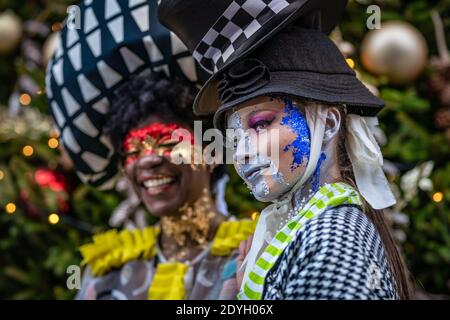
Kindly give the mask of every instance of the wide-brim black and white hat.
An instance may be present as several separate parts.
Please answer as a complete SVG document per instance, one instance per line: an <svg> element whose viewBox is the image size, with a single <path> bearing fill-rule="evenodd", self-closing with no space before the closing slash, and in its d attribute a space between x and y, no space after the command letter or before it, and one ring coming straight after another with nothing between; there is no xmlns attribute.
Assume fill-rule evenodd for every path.
<svg viewBox="0 0 450 320"><path fill-rule="evenodd" d="M162 0L159 7L159 18L161 23L176 33L192 53L197 62L209 73L214 75L205 84L198 95L194 103L194 112L199 115L207 115L215 112L220 105L215 88L211 88L211 83L215 86L215 76L237 61L243 58L268 40L275 34L291 23L307 28L319 30L326 34L330 33L340 20L348 0L225 0L221 1L199 0Z"/></svg>
<svg viewBox="0 0 450 320"><path fill-rule="evenodd" d="M103 135L102 128L109 110L110 100L116 89L134 75L149 69L153 70L164 71L170 76L182 77L192 82L200 84L206 73L197 65L188 50L175 34L158 23L157 16L158 0L131 0L127 1L111 0L85 0L74 10L70 22L68 18L60 34L58 47L47 68L46 87L51 113L61 133L61 140L76 168L78 174L82 181L103 188L112 187L118 172L118 157L107 137Z"/></svg>

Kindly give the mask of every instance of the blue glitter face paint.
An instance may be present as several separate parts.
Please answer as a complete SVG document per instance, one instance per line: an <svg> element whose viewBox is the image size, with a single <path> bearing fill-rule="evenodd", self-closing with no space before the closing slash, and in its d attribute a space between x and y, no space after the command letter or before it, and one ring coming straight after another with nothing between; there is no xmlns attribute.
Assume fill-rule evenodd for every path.
<svg viewBox="0 0 450 320"><path fill-rule="evenodd" d="M321 168L323 163L326 158L326 156L322 151L321 154L318 160L317 165L312 177L311 188L313 192L314 193L318 191L320 186L320 178Z"/></svg>
<svg viewBox="0 0 450 320"><path fill-rule="evenodd" d="M304 161L308 161L310 153L310 133L308 125L305 117L296 106L293 105L291 100L287 99L284 99L285 105L285 110L286 116L283 117L281 121L281 125L289 126L291 130L296 134L295 140L291 143L285 146L283 151L286 152L292 150L293 156L293 162L291 166L292 171L299 167Z"/></svg>

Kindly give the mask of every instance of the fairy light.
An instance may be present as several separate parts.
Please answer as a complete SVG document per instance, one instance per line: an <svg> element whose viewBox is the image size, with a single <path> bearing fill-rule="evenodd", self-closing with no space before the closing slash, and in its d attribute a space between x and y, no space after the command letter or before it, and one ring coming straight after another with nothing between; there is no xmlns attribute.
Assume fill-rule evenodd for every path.
<svg viewBox="0 0 450 320"><path fill-rule="evenodd" d="M57 22L55 23L53 23L51 27L51 29L53 32L57 32L61 30L62 26L61 28L61 23Z"/></svg>
<svg viewBox="0 0 450 320"><path fill-rule="evenodd" d="M432 198L434 202L438 203L442 201L444 196L442 192L437 192L433 194Z"/></svg>
<svg viewBox="0 0 450 320"><path fill-rule="evenodd" d="M254 221L258 218L259 214L259 213L255 211L255 213L254 211L251 215L251 219Z"/></svg>
<svg viewBox="0 0 450 320"><path fill-rule="evenodd" d="M25 155L23 156L30 157L32 154L33 156L34 151L33 147L29 145L28 145L23 148L22 153Z"/></svg>
<svg viewBox="0 0 450 320"><path fill-rule="evenodd" d="M355 61L353 59L349 58L347 58L346 60L347 64L351 67L350 68L354 69L355 67Z"/></svg>
<svg viewBox="0 0 450 320"><path fill-rule="evenodd" d="M51 149L55 149L58 148L59 144L59 143L58 139L54 138L50 138L48 141L48 145Z"/></svg>
<svg viewBox="0 0 450 320"><path fill-rule="evenodd" d="M53 213L48 216L48 222L51 224L55 225L59 223L60 219L59 215L55 213Z"/></svg>
<svg viewBox="0 0 450 320"><path fill-rule="evenodd" d="M27 106L30 105L31 101L31 96L29 94L25 93L24 93L20 95L19 101L23 106Z"/></svg>
<svg viewBox="0 0 450 320"><path fill-rule="evenodd" d="M50 132L50 137L53 138L57 138L59 137L59 133L58 130L54 129L51 129Z"/></svg>
<svg viewBox="0 0 450 320"><path fill-rule="evenodd" d="M0 171L0 181L4 179L5 175L5 174L1 169Z"/></svg>
<svg viewBox="0 0 450 320"><path fill-rule="evenodd" d="M6 212L9 214L13 214L16 210L16 205L13 203L8 203L5 207Z"/></svg>

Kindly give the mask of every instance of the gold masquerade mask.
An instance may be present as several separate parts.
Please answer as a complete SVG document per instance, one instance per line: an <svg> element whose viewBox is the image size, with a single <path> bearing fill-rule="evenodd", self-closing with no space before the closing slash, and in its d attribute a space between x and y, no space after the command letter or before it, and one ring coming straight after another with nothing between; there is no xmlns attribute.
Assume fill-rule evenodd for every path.
<svg viewBox="0 0 450 320"><path fill-rule="evenodd" d="M127 165L136 161L140 156L154 154L171 159L171 154L174 148L182 141L186 142L187 140L192 146L194 143L193 135L186 129L177 124L172 123L166 124L157 122L144 127L131 130L126 137L123 144L123 150L125 155L124 164Z"/></svg>

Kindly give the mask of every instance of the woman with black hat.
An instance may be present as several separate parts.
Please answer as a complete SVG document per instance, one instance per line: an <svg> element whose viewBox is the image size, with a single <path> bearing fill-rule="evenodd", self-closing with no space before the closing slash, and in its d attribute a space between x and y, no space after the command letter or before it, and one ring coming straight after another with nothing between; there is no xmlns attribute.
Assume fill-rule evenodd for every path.
<svg viewBox="0 0 450 320"><path fill-rule="evenodd" d="M254 222L250 220L233 221L228 217L224 194L226 179L224 167L213 164L174 163L174 158L187 160L198 150L193 143L194 120L203 120L192 113L191 107L196 93L200 73L189 53L177 37L156 22L157 0L129 1L104 0L81 2L82 31L65 26L61 32L59 46L47 70L47 90L52 113L61 135L61 140L73 162L81 179L101 188L112 187L119 172L123 171L146 210L160 221L155 225L139 229L111 230L93 236L93 242L80 247L85 269L80 289L78 299L212 299L232 298L238 244L254 231ZM208 129L205 121L202 128Z"/></svg>
<svg viewBox="0 0 450 320"><path fill-rule="evenodd" d="M205 69L213 74L196 98L193 109L200 114L215 112L214 123L217 128L232 130L231 140L236 170L259 201L272 202L261 214L253 238L241 244L240 260L243 268L237 277L240 299L405 299L411 297L408 274L385 220L383 209L395 204L395 200L382 170L382 154L372 132L377 120L375 116L384 104L359 81L337 48L323 33L312 28L328 31L341 11L330 12L329 8L341 2L313 1L230 1L222 9L206 8L216 15L200 26L178 18L188 15L194 7L167 0L159 8L160 20L179 35Z"/></svg>

